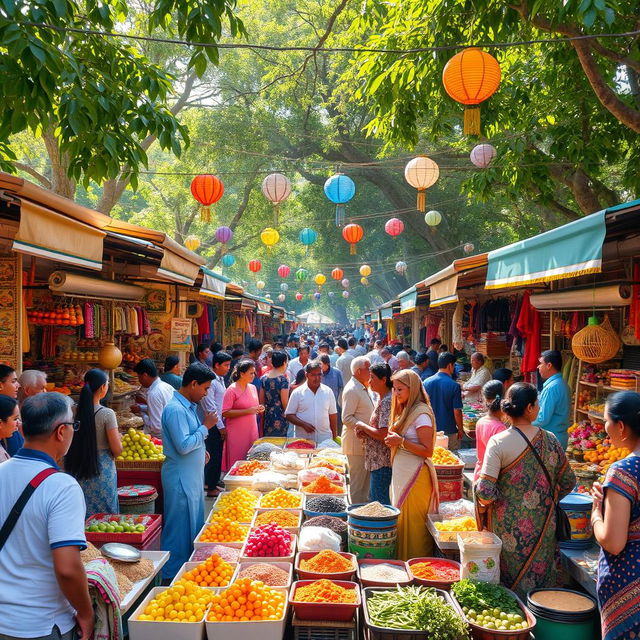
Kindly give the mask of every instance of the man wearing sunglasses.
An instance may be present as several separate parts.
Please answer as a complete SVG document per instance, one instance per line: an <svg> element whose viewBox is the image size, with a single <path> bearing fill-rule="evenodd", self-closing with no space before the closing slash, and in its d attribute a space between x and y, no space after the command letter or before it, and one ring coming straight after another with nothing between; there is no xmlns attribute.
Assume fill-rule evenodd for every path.
<svg viewBox="0 0 640 640"><path fill-rule="evenodd" d="M12 459L0 465L0 607L0 637L4 639L89 640L93 634L94 618L86 576L79 552L86 547L84 528L85 503L81 487L72 476L59 472L58 464L67 452L78 424L74 420L70 398L54 392L40 394L27 398L22 407L23 428L25 443ZM17 507L21 514L16 519L9 514ZM28 485L35 489L24 492Z"/></svg>

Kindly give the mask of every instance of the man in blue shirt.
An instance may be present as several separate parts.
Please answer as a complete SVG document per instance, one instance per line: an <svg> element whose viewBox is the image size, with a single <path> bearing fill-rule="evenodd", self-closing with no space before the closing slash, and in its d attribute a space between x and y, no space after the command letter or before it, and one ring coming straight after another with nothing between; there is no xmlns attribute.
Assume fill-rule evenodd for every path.
<svg viewBox="0 0 640 640"><path fill-rule="evenodd" d="M539 359L539 364L537 368L544 381L543 387L539 397L540 410L537 418L533 423L534 425L547 430L555 435L565 449L568 444L568 429L570 425L571 393L569 388L561 373L562 365L562 356L558 350L549 350L542 353Z"/></svg>
<svg viewBox="0 0 640 640"><path fill-rule="evenodd" d="M326 354L322 354L319 359L322 366L322 383L329 387L333 391L338 407L338 419L340 419L340 411L342 391L344 387L342 373L336 368L331 366L330 356Z"/></svg>
<svg viewBox="0 0 640 640"><path fill-rule="evenodd" d="M429 377L434 374L429 370L429 356L425 353L420 353L415 356L415 365L410 369L420 376L421 381L423 382Z"/></svg>
<svg viewBox="0 0 640 640"><path fill-rule="evenodd" d="M203 477L205 462L205 441L210 429L215 428L218 418L215 412L207 412L202 423L197 414L197 404L206 396L214 376L213 371L200 362L191 364L185 371L180 391L175 391L173 399L165 406L162 414L163 452L166 457L161 472L164 497L164 522L161 539L161 548L170 552L170 558L163 569L163 578L173 578L182 564L187 561L193 550L193 541L204 523L204 508Z"/></svg>
<svg viewBox="0 0 640 640"><path fill-rule="evenodd" d="M424 381L423 385L430 399L436 420L436 431L443 431L448 437L449 442L448 446L450 450L456 450L460 448L460 442L463 436L462 398L460 386L452 379L456 358L451 352L445 352L438 357L438 372Z"/></svg>

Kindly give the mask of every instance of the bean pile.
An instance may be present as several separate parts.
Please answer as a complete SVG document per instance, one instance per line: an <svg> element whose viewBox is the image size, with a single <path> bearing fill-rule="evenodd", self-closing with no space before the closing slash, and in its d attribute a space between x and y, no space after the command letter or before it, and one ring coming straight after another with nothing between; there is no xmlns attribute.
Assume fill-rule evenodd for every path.
<svg viewBox="0 0 640 640"><path fill-rule="evenodd" d="M306 510L317 513L340 513L346 511L346 501L342 498L330 496L320 496L316 497L307 497Z"/></svg>
<svg viewBox="0 0 640 640"><path fill-rule="evenodd" d="M265 563L258 563L241 569L238 579L248 578L252 580L259 581L269 586L287 586L289 582L289 573L282 569L273 565Z"/></svg>

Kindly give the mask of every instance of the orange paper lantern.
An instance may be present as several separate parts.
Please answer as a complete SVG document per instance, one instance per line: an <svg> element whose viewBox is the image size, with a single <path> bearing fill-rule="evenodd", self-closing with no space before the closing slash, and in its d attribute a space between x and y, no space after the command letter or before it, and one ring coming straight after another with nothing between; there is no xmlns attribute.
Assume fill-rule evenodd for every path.
<svg viewBox="0 0 640 640"><path fill-rule="evenodd" d="M360 225L352 223L352 224L347 225L343 228L342 233L344 239L350 246L350 254L353 255L357 254L356 248L356 244L361 241L364 235L364 231Z"/></svg>
<svg viewBox="0 0 640 640"><path fill-rule="evenodd" d="M344 274L343 270L339 268L336 268L332 270L331 275L334 280L339 281L343 279L344 275Z"/></svg>
<svg viewBox="0 0 640 640"><path fill-rule="evenodd" d="M191 183L191 191L194 198L202 205L200 210L201 218L204 222L210 222L210 206L219 200L222 196L224 192L224 186L221 180L214 175L206 174L195 176Z"/></svg>
<svg viewBox="0 0 640 640"><path fill-rule="evenodd" d="M254 273L256 273L260 271L262 266L260 261L258 260L253 260L249 262L249 270Z"/></svg>
<svg viewBox="0 0 640 640"><path fill-rule="evenodd" d="M478 48L473 47L465 49L451 58L443 70L443 82L445 90L449 96L466 107L464 114L464 135L480 135L480 117L479 104L493 95L499 86L501 78L500 66L494 57Z"/></svg>

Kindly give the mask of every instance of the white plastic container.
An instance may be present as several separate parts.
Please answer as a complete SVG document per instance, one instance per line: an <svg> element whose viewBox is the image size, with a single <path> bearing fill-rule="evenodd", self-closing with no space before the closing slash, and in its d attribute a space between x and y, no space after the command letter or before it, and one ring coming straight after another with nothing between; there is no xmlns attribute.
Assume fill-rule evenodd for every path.
<svg viewBox="0 0 640 640"><path fill-rule="evenodd" d="M170 584L171 586L181 579L185 573L199 566L204 562L190 561L183 564L178 571ZM228 563L233 567L233 571L228 584L221 587L201 587L217 592L226 589L230 584L234 582L238 563Z"/></svg>
<svg viewBox="0 0 640 640"><path fill-rule="evenodd" d="M288 578L286 588L290 587L293 581L293 564L285 561L267 561L266 559L256 558L252 558L251 561L243 561L238 563L236 572L234 577L234 581L240 579L240 575L244 569L256 564L266 564L274 566L288 572Z"/></svg>
<svg viewBox="0 0 640 640"><path fill-rule="evenodd" d="M233 622L212 622L206 621L205 626L208 640L282 640L284 634L286 622L288 614L288 588L273 587L273 589L285 594L285 606L282 619L275 621L267 620L263 621ZM152 640L145 637L143 640Z"/></svg>
<svg viewBox="0 0 640 640"><path fill-rule="evenodd" d="M208 607L205 612L202 620L197 622L169 622L141 621L137 619L153 599L160 593L167 590L167 587L154 587L149 593L142 603L132 614L128 621L128 631L130 640L202 640L204 629L204 621L208 612Z"/></svg>
<svg viewBox="0 0 640 640"><path fill-rule="evenodd" d="M500 556L502 545L501 539L491 532L484 531L480 532L459 532L457 538L461 561L461 579L467 578L496 584L500 583Z"/></svg>
<svg viewBox="0 0 640 640"><path fill-rule="evenodd" d="M439 446L445 449L448 449L448 437L444 432L438 431L436 435L436 441L435 446Z"/></svg>
<svg viewBox="0 0 640 640"><path fill-rule="evenodd" d="M245 556L246 541L241 552L239 563L254 562L268 562L266 563L283 562L293 564L296 554L298 536L294 534L291 543L291 552L289 555L281 557L261 557Z"/></svg>

